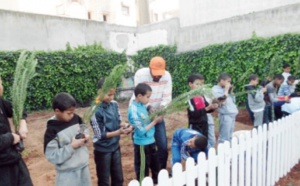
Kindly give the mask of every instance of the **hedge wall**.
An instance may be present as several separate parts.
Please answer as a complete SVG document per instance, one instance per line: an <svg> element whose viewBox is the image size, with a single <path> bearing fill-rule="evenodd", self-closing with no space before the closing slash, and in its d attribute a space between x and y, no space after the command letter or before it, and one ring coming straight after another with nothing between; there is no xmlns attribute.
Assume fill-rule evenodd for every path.
<svg viewBox="0 0 300 186"><path fill-rule="evenodd" d="M300 53L300 34L287 34L269 38L263 38L253 37L252 39L236 42L208 46L202 49L194 51L181 53L176 53L176 46L165 46L151 47L140 51L135 55L130 57L135 61L134 65L136 69L142 66L148 66L150 59L158 54L167 60L167 70L169 70L173 79L173 96L176 96L184 92L188 91L187 78L191 73L200 73L204 74L207 83L215 84L218 76L222 72L227 72L231 74L235 87L235 93L243 90L243 85L247 83L247 77L252 73L257 73L262 79L271 74L269 72L277 73L282 71L281 67L284 62L292 64L292 74L300 77L300 63L299 59ZM37 71L39 75L32 80L28 92L28 98L26 102L26 108L30 110L38 110L51 108L51 102L55 94L63 91L68 92L73 95L79 104L83 104L87 103L93 98L96 91L96 84L99 78L108 75L113 66L126 62L126 55L104 50L101 46L95 44L88 47L81 46L73 50L68 46L66 51L44 52L37 52L36 56L39 62ZM9 94L16 62L20 52L0 52L0 65L3 82L5 90L4 93L6 98L9 98ZM275 60L275 70L271 70L270 61ZM238 101L241 102L245 99L239 96ZM240 81L241 76L245 77Z"/></svg>
<svg viewBox="0 0 300 186"><path fill-rule="evenodd" d="M235 92L243 91L243 87L247 82L248 76L252 73L256 73L262 78L268 77L270 70L274 73L281 73L283 63L288 63L292 65L292 69L291 73L299 78L300 72L299 64L300 48L300 34L287 34L269 38L259 38L254 36L252 39L236 42L214 45L209 46L199 50L176 54L174 51L174 47L159 46L158 48L148 48L141 51L135 56L133 58L142 66L147 59L148 64L151 57L162 53L167 62L167 67L171 74L173 79L173 96L176 96L184 92L188 91L187 78L191 73L200 73L204 75L207 83L216 84L218 75L222 72L226 72L232 75L232 80L235 86ZM271 70L270 61L275 60L274 65L276 70ZM245 99L241 97L237 100L241 102ZM239 79L242 75L246 78ZM143 60L143 64L139 62ZM159 51L164 51L163 53Z"/></svg>
<svg viewBox="0 0 300 186"><path fill-rule="evenodd" d="M37 72L38 76L33 79L30 83L26 103L26 110L38 110L51 108L52 104L52 100L55 94L61 92L67 92L74 96L79 105L84 105L94 98L96 90L97 90L96 85L100 78L109 74L111 70L115 65L126 62L126 55L108 51L98 51L89 52L76 50L76 51L69 50L70 51L41 52L36 52L36 57L38 60ZM21 52L17 51L15 52L0 52L0 64L2 77L4 88L4 97L9 99L10 90L13 80L13 74L16 62Z"/></svg>

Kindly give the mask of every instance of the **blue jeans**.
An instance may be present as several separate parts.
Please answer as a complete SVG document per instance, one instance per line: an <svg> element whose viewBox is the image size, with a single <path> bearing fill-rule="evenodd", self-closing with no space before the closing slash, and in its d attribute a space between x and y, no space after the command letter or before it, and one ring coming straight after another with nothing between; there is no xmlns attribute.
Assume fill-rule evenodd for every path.
<svg viewBox="0 0 300 186"><path fill-rule="evenodd" d="M228 141L230 142L234 130L235 122L236 115L224 114L219 114L219 137L218 142L221 143L225 143L223 142Z"/></svg>
<svg viewBox="0 0 300 186"><path fill-rule="evenodd" d="M174 133L172 140L171 148L172 156L171 163L172 167L175 163L181 163L181 148L180 143L177 138L176 133Z"/></svg>
<svg viewBox="0 0 300 186"><path fill-rule="evenodd" d="M214 148L216 140L215 139L215 131L214 124L210 124L209 122L208 127L208 144L207 148L210 149L210 148Z"/></svg>
<svg viewBox="0 0 300 186"><path fill-rule="evenodd" d="M208 142L207 149L209 149L215 146L216 141L215 134L215 127L214 120L211 114L208 113L207 115L208 121Z"/></svg>
<svg viewBox="0 0 300 186"><path fill-rule="evenodd" d="M155 140L158 150L158 159L160 166L161 169L166 169L167 162L168 156L167 140L165 124L164 120L161 121L161 122L155 125Z"/></svg>
<svg viewBox="0 0 300 186"><path fill-rule="evenodd" d="M123 184L123 175L122 170L121 155L120 148L119 148L113 152L99 152L95 150L94 153L94 157L96 166L96 170L98 179L98 186L122 186ZM111 176L111 180L110 182L110 178Z"/></svg>

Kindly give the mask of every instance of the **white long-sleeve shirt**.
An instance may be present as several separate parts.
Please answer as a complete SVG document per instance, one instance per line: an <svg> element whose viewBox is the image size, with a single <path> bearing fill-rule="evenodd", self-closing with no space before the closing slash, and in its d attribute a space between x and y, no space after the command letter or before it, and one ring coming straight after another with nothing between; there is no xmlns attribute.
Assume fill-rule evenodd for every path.
<svg viewBox="0 0 300 186"><path fill-rule="evenodd" d="M172 79L170 73L167 71L165 71L165 75L161 77L161 79L157 82L153 82L153 79L151 75L150 70L149 68L143 68L138 70L135 74L134 79L134 85L136 86L140 83L144 83L148 84L151 88L152 89L152 93L150 98L149 105L154 106L152 107L157 108L161 106L165 106L172 101ZM136 98L135 97L134 94L131 99L130 103L131 105L132 100Z"/></svg>

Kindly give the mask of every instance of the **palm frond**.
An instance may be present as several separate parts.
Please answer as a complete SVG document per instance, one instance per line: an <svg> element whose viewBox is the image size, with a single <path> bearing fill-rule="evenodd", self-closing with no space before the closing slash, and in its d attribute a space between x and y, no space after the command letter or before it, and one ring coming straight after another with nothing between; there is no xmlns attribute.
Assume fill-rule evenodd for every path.
<svg viewBox="0 0 300 186"><path fill-rule="evenodd" d="M14 76L14 80L11 93L12 97L13 115L13 122L15 129L17 132L23 115L24 107L25 102L27 94L27 88L30 80L37 75L35 70L37 65L37 60L35 59L35 55L36 54L32 53L28 56L27 52L26 51L22 51L17 62L15 71Z"/></svg>

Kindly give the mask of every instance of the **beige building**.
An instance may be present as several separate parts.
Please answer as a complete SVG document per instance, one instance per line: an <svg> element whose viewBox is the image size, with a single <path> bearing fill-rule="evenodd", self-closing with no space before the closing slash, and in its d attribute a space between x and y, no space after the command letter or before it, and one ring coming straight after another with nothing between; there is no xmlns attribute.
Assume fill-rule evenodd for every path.
<svg viewBox="0 0 300 186"><path fill-rule="evenodd" d="M273 8L280 7L300 2L300 0L228 0L224 1L218 0L180 0L180 23L182 27L190 26L212 22L241 15L250 14L255 12L262 11Z"/></svg>
<svg viewBox="0 0 300 186"><path fill-rule="evenodd" d="M137 15L136 0L0 0L0 9L4 9L9 10L25 12L40 14L51 15L66 17L82 19L89 19L97 21L104 21L113 24L123 25L130 26L137 26Z"/></svg>

